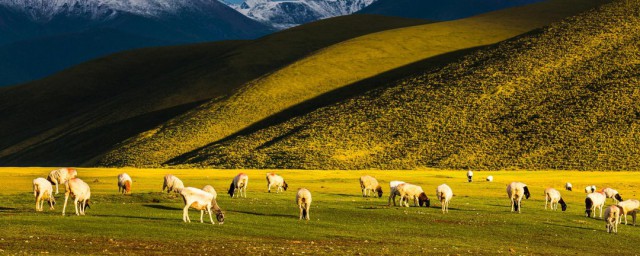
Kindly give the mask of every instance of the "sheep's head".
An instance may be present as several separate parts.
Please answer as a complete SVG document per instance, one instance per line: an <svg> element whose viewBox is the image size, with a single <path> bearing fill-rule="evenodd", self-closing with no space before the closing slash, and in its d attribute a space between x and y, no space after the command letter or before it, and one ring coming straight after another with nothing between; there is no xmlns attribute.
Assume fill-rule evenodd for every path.
<svg viewBox="0 0 640 256"><path fill-rule="evenodd" d="M125 187L125 193L128 194L129 194L131 189L131 185L129 181L127 180L124 185Z"/></svg>
<svg viewBox="0 0 640 256"><path fill-rule="evenodd" d="M561 205L562 211L566 211L567 207L567 205L562 198L557 202Z"/></svg>
<svg viewBox="0 0 640 256"><path fill-rule="evenodd" d="M228 191L228 193L232 198L234 193L235 187L233 183L234 182L232 182Z"/></svg>
<svg viewBox="0 0 640 256"><path fill-rule="evenodd" d="M422 208L423 204L425 207L430 207L430 201L426 194L423 191L418 197L419 201L419 204Z"/></svg>
<svg viewBox="0 0 640 256"><path fill-rule="evenodd" d="M570 186L566 188L568 191L572 191L572 187Z"/></svg>
<svg viewBox="0 0 640 256"><path fill-rule="evenodd" d="M283 181L283 187L284 191L286 191L288 187L288 183L287 185L286 181Z"/></svg>
<svg viewBox="0 0 640 256"><path fill-rule="evenodd" d="M623 200L619 194L617 194L614 196L616 200L620 201L624 201Z"/></svg>
<svg viewBox="0 0 640 256"><path fill-rule="evenodd" d="M377 186L376 190L374 190L378 193L378 197L381 198L383 194L383 191L381 186Z"/></svg>
<svg viewBox="0 0 640 256"><path fill-rule="evenodd" d="M82 210L86 210L87 208L91 208L90 205L91 205L91 201L89 200L90 199L86 200L85 208Z"/></svg>
<svg viewBox="0 0 640 256"><path fill-rule="evenodd" d="M527 186L525 186L523 187L524 191L524 194L527 200L528 199L530 198L530 194L529 190Z"/></svg>
<svg viewBox="0 0 640 256"><path fill-rule="evenodd" d="M217 213L216 211L216 218L220 225L224 223L224 213L222 211L218 211Z"/></svg>

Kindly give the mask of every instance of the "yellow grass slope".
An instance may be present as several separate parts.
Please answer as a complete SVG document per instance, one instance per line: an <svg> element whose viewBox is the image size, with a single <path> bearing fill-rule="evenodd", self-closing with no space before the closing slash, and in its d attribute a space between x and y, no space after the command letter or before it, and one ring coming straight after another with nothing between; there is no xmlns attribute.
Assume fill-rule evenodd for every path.
<svg viewBox="0 0 640 256"><path fill-rule="evenodd" d="M333 90L421 60L458 50L496 43L592 8L606 1L570 0L553 0L547 2L509 9L460 20L398 29L371 34L331 46L262 78L256 80L230 98L208 103L195 110L172 120L163 125L137 136L119 145L99 160L99 165L134 166L156 166L161 165L174 158L222 139L280 111Z"/></svg>

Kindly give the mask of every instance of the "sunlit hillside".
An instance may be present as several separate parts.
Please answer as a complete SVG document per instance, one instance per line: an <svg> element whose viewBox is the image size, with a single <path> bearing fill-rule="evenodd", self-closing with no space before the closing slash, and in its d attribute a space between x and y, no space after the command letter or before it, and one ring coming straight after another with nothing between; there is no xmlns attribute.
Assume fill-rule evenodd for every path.
<svg viewBox="0 0 640 256"><path fill-rule="evenodd" d="M176 159L174 163L186 163L194 165L239 168L308 168L333 169L376 168L385 169L422 167L492 169L514 168L531 169L630 170L640 170L640 1L617 1L601 8L554 24L549 27L477 52L440 70L402 80L387 89L380 89L249 134L228 139Z"/></svg>
<svg viewBox="0 0 640 256"><path fill-rule="evenodd" d="M429 61L435 57L475 47L496 43L592 8L605 1L567 0L553 0L547 2L495 12L461 20L397 29L371 34L328 47L310 56L254 81L229 98L213 101L155 128L140 134L115 148L98 162L102 165L135 166L155 166L171 162L180 164L182 155L224 139L253 125L265 125L258 122L284 113L284 119L323 105L327 105L355 90L383 85L392 78L403 77L415 69L415 65L423 65L422 69L438 66ZM283 159L282 167L300 166L305 167L331 168L324 159L313 157L320 154L332 160L334 152L318 145L305 145L311 139L298 139L295 146L274 155L262 153L269 149L257 150L251 147L230 148L219 154L197 153L190 161L205 165L222 163L226 166L244 166L243 161L257 161L255 166L272 165L271 159ZM341 88L332 100L313 102L317 97ZM296 121L303 123L308 122L329 127L328 120L309 118ZM402 147L412 154L423 152L415 149L410 144ZM377 140L368 141L363 137L352 138L364 144L373 144ZM294 113L285 113L287 109L307 103L312 105L294 109ZM374 149L384 154L393 154L383 147ZM213 147L222 149L230 144L224 143ZM344 166L353 165L348 158ZM384 105L385 112L394 110ZM345 152L346 158L352 156L351 152ZM372 165L366 164L353 167L367 167ZM362 156L368 156L372 153L362 152ZM439 58L438 63L446 62ZM289 150L297 153L287 154ZM280 166L280 162L272 164Z"/></svg>

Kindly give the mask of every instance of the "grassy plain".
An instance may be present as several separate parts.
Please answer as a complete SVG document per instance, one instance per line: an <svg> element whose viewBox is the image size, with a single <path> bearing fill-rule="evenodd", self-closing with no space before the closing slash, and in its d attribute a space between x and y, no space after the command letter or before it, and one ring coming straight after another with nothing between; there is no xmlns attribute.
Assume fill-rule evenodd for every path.
<svg viewBox="0 0 640 256"><path fill-rule="evenodd" d="M55 211L35 212L31 187L31 179L45 176L51 168L0 168L0 180L4 181L0 199L0 253L11 254L176 254L288 254L400 254L419 253L438 254L516 254L557 255L582 253L600 255L607 253L634 253L623 248L633 248L640 237L637 227L621 225L618 236L605 233L603 220L584 217L584 186L594 184L600 187L611 186L619 190L624 199L638 197L640 177L634 172L477 171L474 183L466 183L465 171L445 170L386 171L321 171L277 170L290 184L290 191L278 194L266 193L265 170L241 170L250 176L247 199L230 199L225 193L230 181L239 170L149 169L79 169L80 177L92 186L92 208L87 210L87 216L61 216L63 193L59 194ZM160 193L163 176L169 173L176 175L188 186L200 187L211 183L218 191L220 205L226 214L225 225L220 225L181 222L182 201L176 195ZM388 181L397 179L421 185L433 201L430 208L403 208L387 206ZM510 213L504 185L515 180L527 183L533 196L524 202L522 214ZM385 193L382 199L361 198L358 179L363 174L374 175L384 186ZM294 203L295 189L306 186L313 194L311 221L299 221L297 208ZM561 190L569 206L567 212L544 211L543 190L547 186ZM454 192L450 213L443 216L435 199L435 187L443 183L450 185ZM124 196L117 194L116 175L127 171L133 178L133 196ZM567 180L574 184L575 191L569 192L561 189ZM493 184L483 180L488 174L495 177ZM197 221L197 212L191 210L191 219Z"/></svg>

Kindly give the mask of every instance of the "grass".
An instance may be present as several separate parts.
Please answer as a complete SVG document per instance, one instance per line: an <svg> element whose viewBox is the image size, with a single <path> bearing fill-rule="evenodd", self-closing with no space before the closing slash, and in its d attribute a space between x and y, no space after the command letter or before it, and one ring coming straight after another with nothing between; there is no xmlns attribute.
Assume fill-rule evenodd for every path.
<svg viewBox="0 0 640 256"><path fill-rule="evenodd" d="M403 254L414 253L443 254L508 254L566 255L581 252L594 254L627 253L640 237L637 227L621 225L618 236L606 234L603 220L584 217L584 193L581 188L595 183L599 188L611 186L617 189L624 199L635 198L640 191L638 174L630 172L476 171L474 183L466 183L465 171L445 170L386 171L317 171L277 170L290 184L290 190L281 194L267 193L264 175L269 170L241 170L250 176L248 198L230 199L224 189L238 170L138 169L79 169L80 177L91 185L93 205L84 217L60 215L63 195L58 194L56 211L34 212L31 179L48 174L49 168L0 168L0 178L7 181L0 196L0 249L7 254L35 254L45 252L52 254L112 254L116 253L139 254L227 254L240 253L263 254ZM210 183L218 190L220 207L226 212L225 225L198 224L196 211L190 211L191 224L182 223L182 202L176 195L160 193L163 174L174 173L189 186L201 187ZM398 179L421 185L432 199L431 208L411 208L387 207L387 186L383 198L361 198L357 177L365 174L373 175L383 184ZM524 201L522 214L511 214L505 192L506 184L516 180L526 182L533 197ZM307 187L313 194L311 222L297 220L298 210L294 202L297 187ZM566 212L544 211L543 189L547 187L554 187L560 190L569 206ZM450 185L455 193L449 214L443 216L434 197L436 186L443 183ZM128 172L134 180L132 196L119 196L115 183L116 175L122 172ZM569 192L561 189L567 180L574 184L575 191ZM495 177L493 184L482 180L489 174Z"/></svg>
<svg viewBox="0 0 640 256"><path fill-rule="evenodd" d="M181 155L219 141L257 122L324 94L401 67L440 55L466 49L495 43L524 33L589 9L605 1L563 0L553 0L547 2L503 10L465 19L396 29L373 33L327 47L311 55L252 82L227 99L209 102L196 109L136 136L115 148L99 160L98 165L109 166L160 166Z"/></svg>

